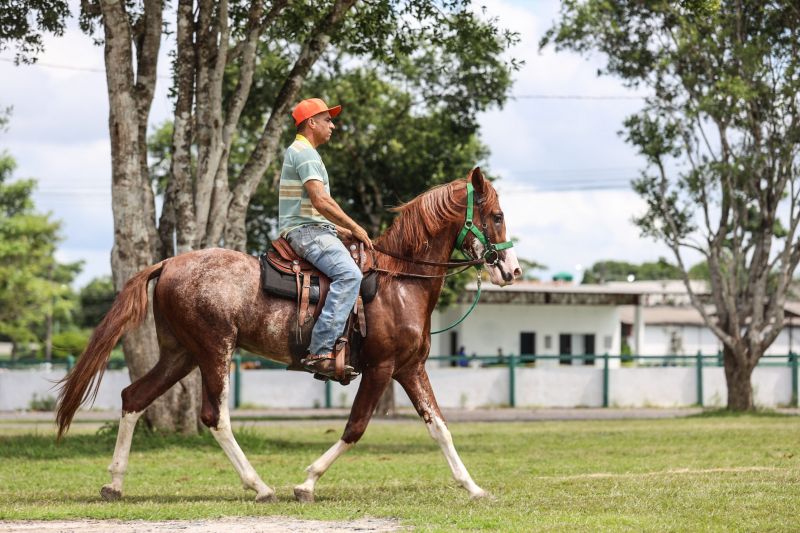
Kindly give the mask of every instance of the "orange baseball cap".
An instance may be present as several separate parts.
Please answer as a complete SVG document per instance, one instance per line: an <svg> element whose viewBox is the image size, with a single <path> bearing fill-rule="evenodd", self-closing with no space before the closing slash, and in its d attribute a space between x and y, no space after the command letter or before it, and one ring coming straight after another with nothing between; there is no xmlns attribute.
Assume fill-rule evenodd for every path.
<svg viewBox="0 0 800 533"><path fill-rule="evenodd" d="M328 108L326 103L322 99L316 98L312 98L301 101L292 112L292 116L295 120L295 124L298 125L305 120L317 114L327 111L329 112L331 117L336 117L341 111L341 105Z"/></svg>

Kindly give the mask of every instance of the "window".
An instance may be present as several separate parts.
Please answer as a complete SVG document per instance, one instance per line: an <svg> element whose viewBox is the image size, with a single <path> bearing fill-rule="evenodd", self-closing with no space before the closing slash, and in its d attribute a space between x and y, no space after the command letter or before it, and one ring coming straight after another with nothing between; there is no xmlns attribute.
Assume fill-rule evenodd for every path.
<svg viewBox="0 0 800 533"><path fill-rule="evenodd" d="M572 358L570 357L572 354L572 334L559 334L559 356L560 354L559 363L561 365L572 365Z"/></svg>
<svg viewBox="0 0 800 533"><path fill-rule="evenodd" d="M536 332L520 332L520 362L535 362L536 346Z"/></svg>
<svg viewBox="0 0 800 533"><path fill-rule="evenodd" d="M603 344L605 352L609 352L611 350L613 342L612 336L606 335L608 336L604 336Z"/></svg>
<svg viewBox="0 0 800 533"><path fill-rule="evenodd" d="M595 363L595 334L587 334L583 336L584 344L584 355L583 364L589 366L593 366Z"/></svg>

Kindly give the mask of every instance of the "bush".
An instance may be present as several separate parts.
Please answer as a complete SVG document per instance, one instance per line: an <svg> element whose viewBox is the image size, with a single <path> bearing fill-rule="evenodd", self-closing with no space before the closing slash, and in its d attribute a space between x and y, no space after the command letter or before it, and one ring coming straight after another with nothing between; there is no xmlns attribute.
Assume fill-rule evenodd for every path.
<svg viewBox="0 0 800 533"><path fill-rule="evenodd" d="M82 354L88 344L91 333L91 330L69 330L53 335L52 340L52 344L53 348L52 353L54 358L64 358L70 355L77 357Z"/></svg>
<svg viewBox="0 0 800 533"><path fill-rule="evenodd" d="M34 393L33 397L29 404L29 409L33 411L54 411L56 403L56 399L51 396L44 396L40 398Z"/></svg>

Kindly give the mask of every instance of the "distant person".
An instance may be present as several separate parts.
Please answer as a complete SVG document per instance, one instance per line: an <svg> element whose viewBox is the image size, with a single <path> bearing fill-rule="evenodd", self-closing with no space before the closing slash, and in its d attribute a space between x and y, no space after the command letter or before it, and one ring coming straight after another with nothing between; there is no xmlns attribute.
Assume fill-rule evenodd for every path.
<svg viewBox="0 0 800 533"><path fill-rule="evenodd" d="M458 366L463 367L467 367L469 366L469 362L466 356L465 346L461 346L458 352Z"/></svg>
<svg viewBox="0 0 800 533"><path fill-rule="evenodd" d="M505 357L503 353L502 347L498 347L497 352L497 363L500 364L505 364Z"/></svg>

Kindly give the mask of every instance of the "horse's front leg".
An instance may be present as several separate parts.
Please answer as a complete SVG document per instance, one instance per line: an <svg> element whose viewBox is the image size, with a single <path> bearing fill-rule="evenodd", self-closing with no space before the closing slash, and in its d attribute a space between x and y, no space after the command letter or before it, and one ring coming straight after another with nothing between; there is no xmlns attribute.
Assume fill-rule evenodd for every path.
<svg viewBox="0 0 800 533"><path fill-rule="evenodd" d="M474 482L460 458L454 446L451 434L447 427L432 390L424 365L420 365L400 375L395 377L407 393L417 412L423 419L431 437L438 442L452 472L454 479L462 485L470 494L471 498L481 498L490 495Z"/></svg>
<svg viewBox="0 0 800 533"><path fill-rule="evenodd" d="M306 479L302 484L295 486L294 493L298 502L313 502L315 486L320 477L326 472L337 458L354 446L357 441L361 438L384 391L391 380L393 367L389 362L380 366L367 368L362 375L358 390L352 406L348 422L341 438L320 457L306 469L308 474Z"/></svg>

